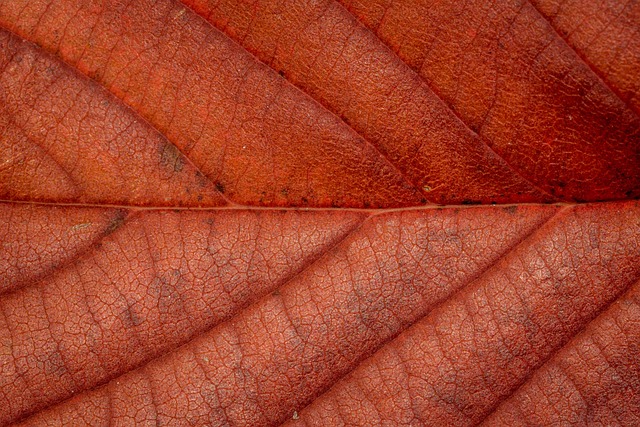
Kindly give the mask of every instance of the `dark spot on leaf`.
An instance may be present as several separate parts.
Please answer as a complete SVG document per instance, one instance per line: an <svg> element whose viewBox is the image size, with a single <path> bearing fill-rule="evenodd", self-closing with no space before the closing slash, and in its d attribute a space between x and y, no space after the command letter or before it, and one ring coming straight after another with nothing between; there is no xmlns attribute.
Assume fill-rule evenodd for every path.
<svg viewBox="0 0 640 427"><path fill-rule="evenodd" d="M47 375L55 375L59 377L62 377L69 372L68 371L64 363L64 361L61 355L58 351L55 351L46 358L44 362L44 370Z"/></svg>
<svg viewBox="0 0 640 427"><path fill-rule="evenodd" d="M512 215L516 213L517 211L517 206L513 205L514 206L508 206L502 209L506 212Z"/></svg>
<svg viewBox="0 0 640 427"><path fill-rule="evenodd" d="M185 312L182 297L184 282L180 271L176 269L171 270L160 273L154 278L149 288L152 295L156 296L158 300L158 308L161 314L170 318L175 319L182 318Z"/></svg>
<svg viewBox="0 0 640 427"><path fill-rule="evenodd" d="M463 205L467 205L480 204L480 201L469 199L465 199L461 202Z"/></svg>
<svg viewBox="0 0 640 427"><path fill-rule="evenodd" d="M199 171L196 171L195 174L196 179L197 183L200 187L204 187L208 185L209 183L209 179L203 174Z"/></svg>
<svg viewBox="0 0 640 427"><path fill-rule="evenodd" d="M473 405L466 399L465 395L458 392L456 388L446 385L454 383L454 379L447 378L445 384L434 386L434 392L439 400L449 406L453 407L458 411L464 414L472 412Z"/></svg>
<svg viewBox="0 0 640 427"><path fill-rule="evenodd" d="M219 192L222 194L226 193L225 192L225 186L222 182L218 181L216 181L215 186L218 192Z"/></svg>
<svg viewBox="0 0 640 427"><path fill-rule="evenodd" d="M138 326L143 323L144 319L139 315L137 314L135 308L128 304L123 314L124 322L127 327L134 327Z"/></svg>
<svg viewBox="0 0 640 427"><path fill-rule="evenodd" d="M181 153L176 146L170 143L167 143L162 145L160 149L161 163L166 167L172 168L174 172L179 172L183 170L184 166L184 159Z"/></svg>
<svg viewBox="0 0 640 427"><path fill-rule="evenodd" d="M600 247L600 235L597 229L593 228L589 228L589 239L590 245L592 249L596 249Z"/></svg>
<svg viewBox="0 0 640 427"><path fill-rule="evenodd" d="M105 236L110 234L112 233L120 227L124 222L127 215L126 211L122 210L119 210L111 220L108 225L104 232Z"/></svg>

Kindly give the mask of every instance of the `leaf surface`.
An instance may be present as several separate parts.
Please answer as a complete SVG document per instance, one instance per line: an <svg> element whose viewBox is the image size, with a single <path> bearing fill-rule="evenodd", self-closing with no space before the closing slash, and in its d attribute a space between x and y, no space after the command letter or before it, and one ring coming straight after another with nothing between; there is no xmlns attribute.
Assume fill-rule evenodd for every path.
<svg viewBox="0 0 640 427"><path fill-rule="evenodd" d="M40 1L14 0L0 4L0 423L30 425L509 425L634 425L640 423L640 299L640 204L640 125L638 97L640 8L633 2L546 1L270 1Z"/></svg>

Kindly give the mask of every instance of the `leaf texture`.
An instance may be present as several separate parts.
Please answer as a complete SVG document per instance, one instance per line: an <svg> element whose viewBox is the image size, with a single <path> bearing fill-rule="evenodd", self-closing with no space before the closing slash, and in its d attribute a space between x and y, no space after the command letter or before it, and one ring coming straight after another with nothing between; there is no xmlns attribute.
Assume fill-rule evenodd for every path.
<svg viewBox="0 0 640 427"><path fill-rule="evenodd" d="M640 204L640 125L638 96L640 7L635 2L571 0L444 1L158 0L0 1L0 424L71 425L359 426L364 425L635 425L640 423Z"/></svg>

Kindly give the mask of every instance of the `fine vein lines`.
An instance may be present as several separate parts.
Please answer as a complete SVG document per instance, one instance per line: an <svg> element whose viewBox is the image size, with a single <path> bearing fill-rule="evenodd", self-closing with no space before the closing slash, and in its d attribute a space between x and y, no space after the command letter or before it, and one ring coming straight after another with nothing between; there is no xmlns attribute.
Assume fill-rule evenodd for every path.
<svg viewBox="0 0 640 427"><path fill-rule="evenodd" d="M75 397L95 390L110 382L119 378L130 372L145 368L152 362L175 352L222 324L228 323L239 316L250 307L255 306L261 302L264 298L260 298L248 306L240 308L230 317L225 320L195 334L188 339L176 345L174 348L163 351L162 353L152 357L139 365L121 372L114 376L106 378L91 388L85 389L72 396L66 398L59 401L50 403L47 408L43 408L26 413L19 420L28 418L46 409L59 405ZM311 268L334 251L338 247L351 236L355 234L371 216L363 216L361 220L357 222L342 236L317 254L298 270L289 277L284 279L276 288L269 290L268 295L280 289Z"/></svg>
<svg viewBox="0 0 640 427"><path fill-rule="evenodd" d="M310 99L345 125L378 153L380 157L400 175L404 181L420 192L428 200L425 191L414 183L395 163L372 142L358 131L341 116L328 106L313 96L302 87L293 83L287 76L282 76L289 85L305 95L309 99ZM217 27L204 17L180 1L181 5L200 18L210 27L215 31L221 34L235 45L250 55L258 63L267 67L274 72L278 72L273 67L265 63L255 54L246 48L237 41L231 37L221 29Z"/></svg>
<svg viewBox="0 0 640 427"><path fill-rule="evenodd" d="M363 23L358 17L354 15L342 4L338 2L339 7L349 14L375 37L379 40L382 46L394 57L403 64L422 81L429 90L429 92L445 106L450 114L470 132L478 138L478 139L489 151L515 174L544 195L549 197L553 200L557 200L557 198L545 190L540 187L524 175L501 155L494 150L486 141L484 137L480 135L467 124L456 111L452 109L451 105L447 102L434 90L429 81L412 67L402 58L383 40L372 30Z"/></svg>
<svg viewBox="0 0 640 427"><path fill-rule="evenodd" d="M421 322L432 314L431 313L449 301L454 299L466 289L474 284L478 279L482 277L494 268L499 262L510 254L519 247L523 245L551 223L563 212L570 208L565 207L557 210L557 211L537 227L533 229L528 233L522 236L520 240L502 253L497 259L483 270L479 272L475 278L471 279L464 285L455 291L445 299L434 304L428 312L414 321L406 325L406 327L395 335L389 338L378 346L369 357L361 360L349 370L336 379L333 383L324 390L311 402L307 406L311 405L333 387L357 369L366 360L373 357L386 347L392 344L400 334L411 329L415 325ZM297 411L299 412L305 408L302 408Z"/></svg>
<svg viewBox="0 0 640 427"><path fill-rule="evenodd" d="M593 317L586 322L578 329L574 335L568 338L566 342L550 352L547 356L542 359L539 363L508 395L502 398L500 402L496 402L494 406L475 426L479 426L494 413L500 408L501 403L507 400L528 383L529 383L534 376L536 372L540 371L553 357L564 349L571 345L574 339L588 329L593 323L606 314L606 313L613 304L625 295L638 280L637 278L634 278L609 302L601 307L593 313Z"/></svg>
<svg viewBox="0 0 640 427"><path fill-rule="evenodd" d="M114 94L103 84L94 78L82 72L75 66L67 62L59 55L54 55L50 53L38 43L28 39L18 34L0 23L0 28L21 40L29 43L35 46L42 51L42 54L60 63L66 68L70 70L78 77L97 85L104 90L106 95L110 97L123 106L132 113L135 119L145 124L157 134L170 143L179 154L202 176L209 182L216 193L229 205L237 205L230 200L221 192L216 188L211 178L201 170L201 168L197 165L172 141L154 125L150 122L139 112Z"/></svg>
<svg viewBox="0 0 640 427"><path fill-rule="evenodd" d="M571 44L568 39L563 36L554 25L552 20L548 17L536 6L535 2L531 0L526 0L536 12L549 26L553 30L557 37L559 39L574 53L577 59L587 66L609 92L615 96L620 102L624 104L626 108L634 114L636 118L640 120L638 113L621 95L617 89L612 85L603 73L595 66L579 51Z"/></svg>
<svg viewBox="0 0 640 427"><path fill-rule="evenodd" d="M5 291L0 291L0 297L4 297L29 287L37 286L44 283L47 279L57 272L69 267L75 264L107 237L117 230L126 225L133 215L137 215L137 212L131 211L125 211L121 209L114 213L114 218L119 220L109 223L96 238L86 243L84 248L80 251L76 253L74 257L65 261L60 264L56 265L54 269L49 269L30 283L25 283L21 286L12 288Z"/></svg>

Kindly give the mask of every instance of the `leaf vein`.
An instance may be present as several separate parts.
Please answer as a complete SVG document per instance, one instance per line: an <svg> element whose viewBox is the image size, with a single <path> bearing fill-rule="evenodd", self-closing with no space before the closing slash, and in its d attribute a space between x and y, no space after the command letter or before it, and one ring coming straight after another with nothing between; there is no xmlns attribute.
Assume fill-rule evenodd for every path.
<svg viewBox="0 0 640 427"><path fill-rule="evenodd" d="M173 348L165 349L161 354L157 354L153 356L141 363L106 379L72 396L56 401L50 403L47 409L61 404L68 401L76 396L85 394L98 389L109 383L118 379L131 372L141 370L150 378L150 374L147 369L151 363L166 356L186 347L197 339L223 324L232 324L232 320L236 318L246 311L250 307L255 306L261 302L265 297L280 289L311 268L334 251L345 241L351 236L355 234L372 215L364 216L341 236L317 254L297 271L288 277L285 277L279 285L261 298L248 306L239 308L232 316L223 321L197 332L187 339L176 344ZM42 408L23 415L20 419L29 418L46 408ZM150 388L153 388L152 383Z"/></svg>
<svg viewBox="0 0 640 427"><path fill-rule="evenodd" d="M399 174L401 178L409 184L428 200L426 196L426 192L409 178L405 172L388 157L379 147L357 130L341 115L336 112L329 106L315 97L301 86L294 83L290 78L285 75L283 77L290 86L303 94L309 99L336 118L353 132L369 146L371 147L378 153L382 160L390 166ZM204 16L194 10L189 6L180 1L181 4L195 15L200 17L209 26L216 31L220 33L238 47L249 54L256 62L267 67L275 73L278 73L275 68L261 59L257 54L246 48L237 40L228 35L225 31L212 23Z"/></svg>
<svg viewBox="0 0 640 427"><path fill-rule="evenodd" d="M560 40L574 53L576 58L585 65L610 93L622 103L629 111L633 113L636 119L640 120L640 115L623 96L620 92L598 68L584 55L575 47L571 44L567 38L561 34L554 24L552 19L543 13L536 5L534 1L530 0L526 0L540 17L544 20L553 31L559 40ZM632 2L628 2L623 9L624 10Z"/></svg>
<svg viewBox="0 0 640 427"><path fill-rule="evenodd" d="M497 259L480 272L473 278L446 298L433 304L430 310L426 313L412 322L406 324L402 330L388 338L374 349L368 357L364 357L351 368L336 378L330 386L319 392L313 400L306 405L307 407L324 395L335 385L350 375L367 360L378 354L383 350L388 348L393 349L392 345L398 336L421 322L432 314L436 310L461 293L490 271L503 259L514 251L518 247L522 245L527 241L531 239L544 228L549 226L561 213L569 209L565 207L557 210L554 214L547 218L537 227L533 229L522 237L519 241L514 243L511 247L506 249Z"/></svg>
<svg viewBox="0 0 640 427"><path fill-rule="evenodd" d="M494 406L475 426L479 426L500 408L502 402L507 400L514 395L527 384L528 384L538 371L540 371L551 359L572 343L574 339L585 331L598 319L607 312L610 307L617 301L625 295L638 280L638 278L634 278L616 294L612 300L605 304L594 312L592 317L585 322L572 336L568 337L566 341L552 351L537 364L533 369L508 395L503 397L501 401L496 403ZM582 396L576 386L576 391Z"/></svg>
<svg viewBox="0 0 640 427"><path fill-rule="evenodd" d="M142 115L143 114L112 92L111 87L108 87L98 80L81 71L78 67L68 62L59 55L50 54L48 50L38 43L31 40L19 34L0 23L0 28L8 33L21 40L29 43L37 47L45 55L58 62L75 75L84 80L97 85L105 91L105 95L111 97L133 115L136 120L144 124L163 139L173 146L176 151L203 177L211 184L214 191L229 205L237 205L216 188L211 177L204 173L200 167L194 163L192 159L188 156L171 140L153 124Z"/></svg>

